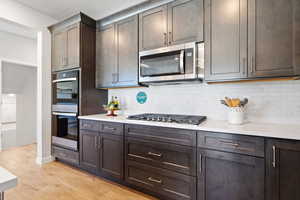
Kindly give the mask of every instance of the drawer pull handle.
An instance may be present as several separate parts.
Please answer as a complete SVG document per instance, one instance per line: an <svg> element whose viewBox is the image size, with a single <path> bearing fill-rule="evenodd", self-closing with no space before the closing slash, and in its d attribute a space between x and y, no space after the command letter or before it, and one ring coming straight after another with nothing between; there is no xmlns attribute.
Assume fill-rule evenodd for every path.
<svg viewBox="0 0 300 200"><path fill-rule="evenodd" d="M162 157L162 154L150 152L148 152L148 155L159 157Z"/></svg>
<svg viewBox="0 0 300 200"><path fill-rule="evenodd" d="M113 131L117 129L109 127L108 127L104 127L104 131L105 130Z"/></svg>
<svg viewBox="0 0 300 200"><path fill-rule="evenodd" d="M162 180L158 180L151 177L148 178L149 181L161 184L162 182Z"/></svg>
<svg viewBox="0 0 300 200"><path fill-rule="evenodd" d="M59 156L64 157L66 157L66 154L62 153L59 153Z"/></svg>
<svg viewBox="0 0 300 200"><path fill-rule="evenodd" d="M221 140L218 142L225 144L225 145L229 145L237 148L238 146L239 148L240 144L231 142L232 141L227 141Z"/></svg>

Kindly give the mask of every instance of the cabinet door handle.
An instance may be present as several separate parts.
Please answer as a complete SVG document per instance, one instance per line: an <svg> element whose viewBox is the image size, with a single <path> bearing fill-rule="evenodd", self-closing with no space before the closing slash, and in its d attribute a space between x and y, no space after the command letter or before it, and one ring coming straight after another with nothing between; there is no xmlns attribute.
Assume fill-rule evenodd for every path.
<svg viewBox="0 0 300 200"><path fill-rule="evenodd" d="M99 144L98 149L102 149L103 141L102 142L102 137L101 136L97 136L99 137Z"/></svg>
<svg viewBox="0 0 300 200"><path fill-rule="evenodd" d="M243 58L243 64L242 73L245 74L246 68L246 58Z"/></svg>
<svg viewBox="0 0 300 200"><path fill-rule="evenodd" d="M169 32L169 43L171 46L173 38L172 36L172 32Z"/></svg>
<svg viewBox="0 0 300 200"><path fill-rule="evenodd" d="M254 56L251 56L251 60L250 71L252 74L254 71Z"/></svg>
<svg viewBox="0 0 300 200"><path fill-rule="evenodd" d="M151 177L149 177L148 180L152 182L154 182L160 184L162 183L162 180L158 179L160 180L156 179L155 179Z"/></svg>
<svg viewBox="0 0 300 200"><path fill-rule="evenodd" d="M112 77L112 82L114 85L115 81L115 76L113 72Z"/></svg>
<svg viewBox="0 0 300 200"><path fill-rule="evenodd" d="M163 154L159 153L148 152L148 155L152 156L161 157L163 156L161 155Z"/></svg>
<svg viewBox="0 0 300 200"><path fill-rule="evenodd" d="M272 164L273 168L276 168L276 149L275 145L273 145L272 150L273 155L273 159Z"/></svg>
<svg viewBox="0 0 300 200"><path fill-rule="evenodd" d="M167 33L164 33L164 44L167 45Z"/></svg>
<svg viewBox="0 0 300 200"><path fill-rule="evenodd" d="M199 173L202 174L202 154L200 154L199 157Z"/></svg>
<svg viewBox="0 0 300 200"><path fill-rule="evenodd" d="M97 149L98 149L98 137L100 136L96 136L94 143L94 148Z"/></svg>

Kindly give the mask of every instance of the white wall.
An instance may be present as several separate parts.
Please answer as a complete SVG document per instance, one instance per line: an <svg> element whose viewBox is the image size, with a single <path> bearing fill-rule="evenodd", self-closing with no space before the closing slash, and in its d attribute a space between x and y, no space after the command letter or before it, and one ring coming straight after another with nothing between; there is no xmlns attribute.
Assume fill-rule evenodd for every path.
<svg viewBox="0 0 300 200"><path fill-rule="evenodd" d="M1 59L14 60L21 62L28 63L32 63L30 64L36 65L37 61L37 40L32 39L19 36L10 33L2 32L0 30L0 39L1 43L0 48L0 57Z"/></svg>
<svg viewBox="0 0 300 200"><path fill-rule="evenodd" d="M48 98L51 97L51 54L51 36L46 27L57 22L56 20L33 9L25 6L15 1L11 0L0 0L0 17L7 20L35 29L38 33L37 61L37 119L36 123L37 129L37 163L41 164L52 160L51 155L51 99ZM1 94L1 88L0 90L0 96Z"/></svg>
<svg viewBox="0 0 300 200"><path fill-rule="evenodd" d="M2 97L2 103L0 106L1 123L11 123L16 122L16 96L13 94L3 94Z"/></svg>
<svg viewBox="0 0 300 200"><path fill-rule="evenodd" d="M31 73L27 78L21 93L17 94L16 111L16 133L17 141L16 145L19 146L36 143L36 136L37 132L36 121L36 114L37 110L36 101L36 95L37 91L36 82L36 70L31 69Z"/></svg>
<svg viewBox="0 0 300 200"><path fill-rule="evenodd" d="M249 121L262 122L294 124L300 122L300 80L296 81L261 82L208 85L206 84L190 85L156 86L145 88L121 89L109 91L109 97L114 95L119 97L125 114L129 114L149 112L181 114L205 115L212 119L221 120L226 120L227 115L226 108L218 102L226 96L231 97L249 98L249 104L247 107L247 113ZM136 101L136 94L140 91L145 91L148 96L148 101L144 104L138 104Z"/></svg>

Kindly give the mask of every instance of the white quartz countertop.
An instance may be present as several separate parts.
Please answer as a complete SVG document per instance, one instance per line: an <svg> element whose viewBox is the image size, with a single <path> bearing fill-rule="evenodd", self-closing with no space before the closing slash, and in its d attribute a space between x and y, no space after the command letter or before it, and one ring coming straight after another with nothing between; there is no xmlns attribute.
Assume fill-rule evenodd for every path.
<svg viewBox="0 0 300 200"><path fill-rule="evenodd" d="M186 129L191 130L216 132L227 133L254 136L258 136L275 138L286 139L300 140L300 125L293 124L289 125L284 124L258 123L249 122L242 125L232 125L225 121L220 121L207 119L207 120L199 125L192 125L171 123L159 122L148 121L130 120L125 116L109 117L103 114L96 115L80 116L79 119L93 120L98 121L115 122L128 124L132 124L147 125L174 128Z"/></svg>
<svg viewBox="0 0 300 200"><path fill-rule="evenodd" d="M17 177L5 169L1 167L0 168L0 192L3 192L7 190L17 186Z"/></svg>

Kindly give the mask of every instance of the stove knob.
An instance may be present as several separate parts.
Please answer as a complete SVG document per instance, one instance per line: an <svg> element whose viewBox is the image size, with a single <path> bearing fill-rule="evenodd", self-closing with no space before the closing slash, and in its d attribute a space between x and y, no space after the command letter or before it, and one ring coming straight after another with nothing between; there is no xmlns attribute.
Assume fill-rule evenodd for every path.
<svg viewBox="0 0 300 200"><path fill-rule="evenodd" d="M170 117L169 119L168 117L167 122L172 122L173 121Z"/></svg>
<svg viewBox="0 0 300 200"><path fill-rule="evenodd" d="M157 121L161 121L163 120L159 117L158 116Z"/></svg>
<svg viewBox="0 0 300 200"><path fill-rule="evenodd" d="M149 121L152 119L149 117L147 117L146 120Z"/></svg>

